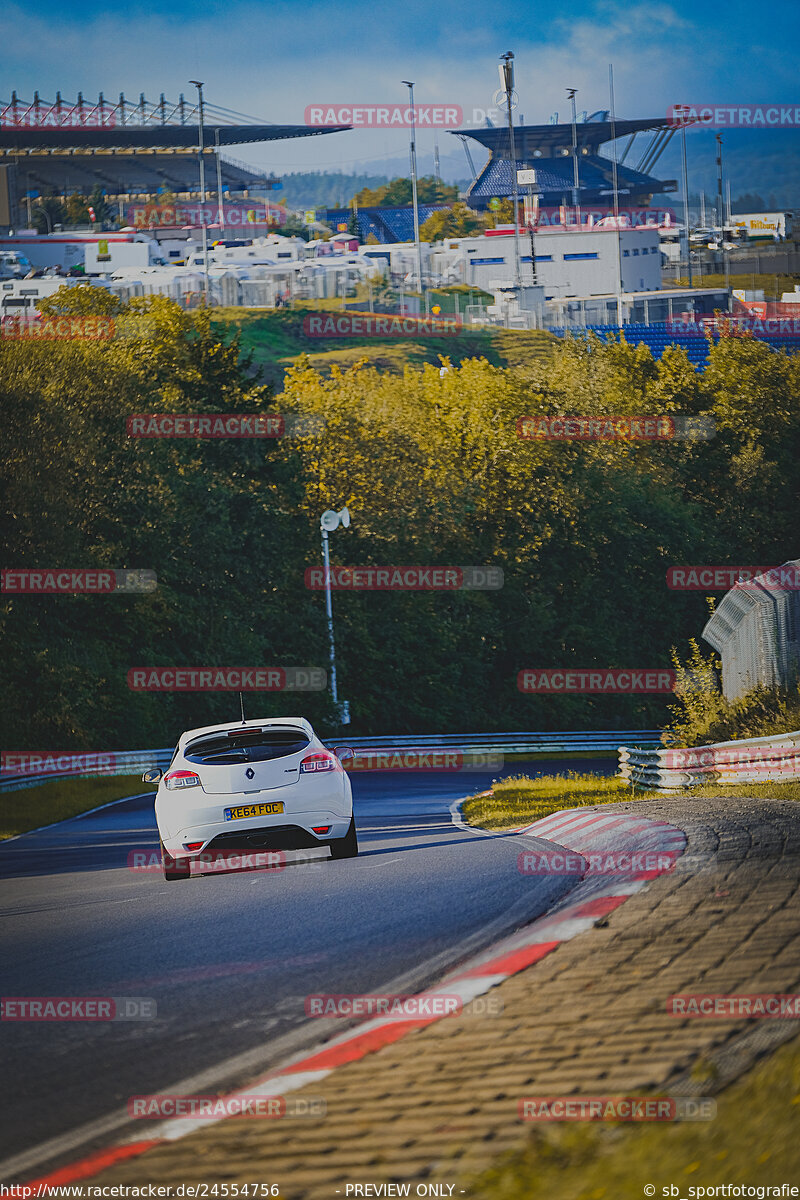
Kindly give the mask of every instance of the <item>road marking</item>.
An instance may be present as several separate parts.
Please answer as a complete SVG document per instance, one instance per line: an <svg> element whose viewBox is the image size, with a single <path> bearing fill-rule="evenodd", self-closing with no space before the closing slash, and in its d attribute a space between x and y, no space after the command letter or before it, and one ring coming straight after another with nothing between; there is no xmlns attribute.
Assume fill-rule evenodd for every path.
<svg viewBox="0 0 800 1200"><path fill-rule="evenodd" d="M461 996L472 999L492 989L513 974L540 961L561 944L588 930L632 895L643 889L656 873L648 873L648 879L609 880L605 886L597 887L597 879L582 880L563 902L531 924L445 975L437 985L418 994L426 998L456 989ZM342 1064L358 1060L402 1038L407 1033L448 1017L428 1016L401 1021L378 1018L360 1024L302 1054L233 1095L239 1097L255 1093L277 1097L324 1078ZM151 1139L144 1143L129 1131L115 1147L92 1155L27 1183L44 1186L90 1178L102 1171L102 1153L135 1157L155 1145L177 1140L198 1128L207 1128L225 1117L192 1122L184 1119L164 1122L151 1129ZM0 1164L5 1175L20 1174L26 1168L51 1158L88 1141L84 1128ZM687 837L678 828L659 822L646 823L640 818L613 817L615 824L620 821L632 843L631 852L637 848L643 832L675 845L679 838L684 849ZM520 836L538 836L547 818L516 832ZM123 1126L131 1124L122 1113L94 1125ZM454 824L464 824L457 809L451 808ZM608 814L596 817L608 830ZM178 1084L171 1090L177 1093L191 1089ZM577 810L567 810L566 815L574 815Z"/></svg>

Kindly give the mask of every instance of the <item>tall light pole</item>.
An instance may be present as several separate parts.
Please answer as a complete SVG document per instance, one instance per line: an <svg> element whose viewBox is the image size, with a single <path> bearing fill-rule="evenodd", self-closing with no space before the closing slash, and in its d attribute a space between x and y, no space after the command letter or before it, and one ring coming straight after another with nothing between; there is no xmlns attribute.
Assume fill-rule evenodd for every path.
<svg viewBox="0 0 800 1200"><path fill-rule="evenodd" d="M500 73L501 84L506 96L507 114L510 144L514 225L515 274L517 289L521 288L521 265L519 239L519 200L517 176L516 156L512 108L514 84L513 52L507 52L501 56Z"/></svg>
<svg viewBox="0 0 800 1200"><path fill-rule="evenodd" d="M568 97L571 101L572 117L572 151L574 170L573 201L573 206L577 212L577 225L581 225L579 201L579 174L578 157L577 134L577 124L576 103L575 98L578 90L574 88L567 88Z"/></svg>
<svg viewBox="0 0 800 1200"><path fill-rule="evenodd" d="M208 246L205 207L204 143L204 124L203 82L192 80L191 84L197 87L199 99L199 129L198 146L201 204L201 224L204 267L204 293L206 305L208 304L209 281L208 268Z"/></svg>
<svg viewBox="0 0 800 1200"><path fill-rule="evenodd" d="M687 155L686 142L686 121L682 121L682 166L683 178L684 232L687 259L688 287L693 287L693 279L691 257L691 247L689 237L689 201Z"/></svg>
<svg viewBox="0 0 800 1200"><path fill-rule="evenodd" d="M350 720L348 701L339 702L337 685L331 591L331 582L329 548L329 534L341 526L349 527L351 518L348 508L344 507L341 511L327 510L321 515L320 524L322 543L327 624L328 631L331 692L333 703L342 725L349 724Z"/></svg>
<svg viewBox="0 0 800 1200"><path fill-rule="evenodd" d="M220 131L218 126L215 131L215 148L216 164L218 207L218 222L220 226L222 239L224 240L225 236L224 214L221 171L220 146L219 137Z"/></svg>
<svg viewBox="0 0 800 1200"><path fill-rule="evenodd" d="M415 136L416 126L416 117L414 105L414 82L403 80L402 83L409 88L410 100L411 133L410 150L410 160L415 247L416 251L416 261L417 289L422 296L422 271L417 184L417 170Z"/></svg>
<svg viewBox="0 0 800 1200"><path fill-rule="evenodd" d="M617 266L617 317L618 325L621 329L623 325L622 276L619 201L617 158L617 149L614 145L612 162L613 199L616 230ZM614 91L613 64L609 64L609 90L611 137L612 144L616 141L615 122L615 104Z"/></svg>
<svg viewBox="0 0 800 1200"><path fill-rule="evenodd" d="M722 134L716 134L717 152L716 162L718 174L718 204L720 227L720 248L722 253L725 281L725 289L728 294L727 302L730 311L730 296L729 292L730 280L730 267L728 254L725 245L725 213L723 193L723 170L722 147Z"/></svg>

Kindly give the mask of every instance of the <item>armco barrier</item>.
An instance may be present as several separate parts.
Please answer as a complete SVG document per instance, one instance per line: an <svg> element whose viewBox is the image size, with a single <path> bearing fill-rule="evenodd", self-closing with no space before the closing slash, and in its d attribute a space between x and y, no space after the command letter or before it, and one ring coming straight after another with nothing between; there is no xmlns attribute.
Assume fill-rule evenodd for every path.
<svg viewBox="0 0 800 1200"><path fill-rule="evenodd" d="M634 788L673 791L688 787L710 784L728 786L800 779L800 730L781 735L729 741L702 747L682 748L661 747L652 749L619 747L619 775Z"/></svg>
<svg viewBox="0 0 800 1200"><path fill-rule="evenodd" d="M345 744L356 750L373 751L428 752L439 750L479 755L489 752L506 755L546 754L555 756L572 752L617 751L621 740L635 740L640 746L659 745L659 730L642 731L538 732L514 732L483 734L449 734L413 735L349 738L346 733L324 742L329 748ZM31 787L56 778L80 777L85 778L113 775L137 774L154 767L164 769L169 765L174 752L173 748L109 752L114 765L101 771L77 770L47 773L0 774L0 793Z"/></svg>

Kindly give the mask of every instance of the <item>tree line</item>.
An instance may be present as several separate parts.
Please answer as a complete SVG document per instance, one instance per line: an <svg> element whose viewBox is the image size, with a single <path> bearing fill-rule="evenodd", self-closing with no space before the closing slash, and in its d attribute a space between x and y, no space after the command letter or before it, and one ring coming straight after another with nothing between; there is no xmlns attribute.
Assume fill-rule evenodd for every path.
<svg viewBox="0 0 800 1200"><path fill-rule="evenodd" d="M10 749L119 749L170 745L183 729L237 716L235 693L131 691L126 676L131 667L327 667L324 594L306 585L306 570L321 563L319 519L323 509L349 507L353 525L331 535L332 561L339 566L491 566L503 570L500 590L336 591L333 598L340 694L351 702L352 734L520 729L645 728L664 723L669 697L521 694L517 674L527 667L671 667L671 649L698 635L708 611L704 595L667 589L666 568L683 563L777 563L797 556L800 361L746 337L724 337L699 375L676 347L655 362L647 348L589 338L558 342L550 355L504 368L477 357L389 374L362 364L323 377L302 356L288 372L280 396L256 380L236 338L216 331L208 311L187 312L163 297L120 302L100 289L73 288L44 305L49 312L96 313L116 321L113 339L36 341L0 339L6 568L155 569L159 587L137 595L2 595L4 689L3 746ZM706 414L716 423L716 436L706 441L556 442L517 436L520 416L572 414ZM148 413L230 414L284 413L294 436L203 439L128 437L128 417ZM252 695L246 703L252 716L303 713L330 733L335 719L326 692Z"/></svg>

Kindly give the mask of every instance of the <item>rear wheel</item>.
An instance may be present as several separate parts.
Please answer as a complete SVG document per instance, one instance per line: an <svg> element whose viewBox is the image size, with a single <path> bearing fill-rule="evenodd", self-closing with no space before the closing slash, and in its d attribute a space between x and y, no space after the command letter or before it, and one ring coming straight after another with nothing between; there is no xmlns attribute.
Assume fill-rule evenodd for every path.
<svg viewBox="0 0 800 1200"><path fill-rule="evenodd" d="M185 860L179 865L174 857L167 852L162 842L160 841L162 866L163 874L166 881L177 881L187 879L191 876L191 866L189 860Z"/></svg>
<svg viewBox="0 0 800 1200"><path fill-rule="evenodd" d="M344 838L333 840L330 845L332 859L344 859L357 856L359 852L357 836L355 824L353 815L351 818L350 825L347 833Z"/></svg>

